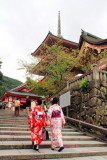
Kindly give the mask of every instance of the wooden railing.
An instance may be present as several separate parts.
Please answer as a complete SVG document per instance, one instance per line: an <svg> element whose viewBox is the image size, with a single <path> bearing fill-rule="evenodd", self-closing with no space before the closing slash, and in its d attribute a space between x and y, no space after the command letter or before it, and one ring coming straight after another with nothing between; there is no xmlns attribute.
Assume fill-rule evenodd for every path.
<svg viewBox="0 0 107 160"><path fill-rule="evenodd" d="M65 117L66 121L67 122L74 125L77 125L79 128L81 130L85 128L93 130L96 132L96 131L100 132L100 138L107 141L107 129L102 127L98 126L88 123L72 118L68 117Z"/></svg>

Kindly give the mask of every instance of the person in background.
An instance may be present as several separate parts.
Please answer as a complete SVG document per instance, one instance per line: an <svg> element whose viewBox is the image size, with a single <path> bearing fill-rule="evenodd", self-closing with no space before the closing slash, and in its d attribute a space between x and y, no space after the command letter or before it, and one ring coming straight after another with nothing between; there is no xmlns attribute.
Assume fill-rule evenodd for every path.
<svg viewBox="0 0 107 160"><path fill-rule="evenodd" d="M31 109L32 111L35 106L36 108L37 102L36 100L31 100Z"/></svg>
<svg viewBox="0 0 107 160"><path fill-rule="evenodd" d="M61 131L64 126L65 122L64 115L61 108L58 104L58 98L55 98L51 99L51 102L52 104L49 108L47 115L48 119L50 119L51 136L51 149L54 150L55 148L59 148L58 151L59 152L63 150L64 149L62 137L62 133Z"/></svg>
<svg viewBox="0 0 107 160"><path fill-rule="evenodd" d="M42 107L42 100L37 100L37 106L33 108L34 109L30 112L28 122L30 126L31 134L31 138L33 147L33 151L34 150L38 151L39 150L39 146L42 141L42 131L43 129L46 125L46 116L44 111Z"/></svg>
<svg viewBox="0 0 107 160"><path fill-rule="evenodd" d="M29 112L31 111L31 101L28 95L26 98L26 111L29 116Z"/></svg>
<svg viewBox="0 0 107 160"><path fill-rule="evenodd" d="M20 103L19 98L16 98L15 103L14 101L15 112L14 113L16 114L14 114L16 117L19 116L20 107Z"/></svg>

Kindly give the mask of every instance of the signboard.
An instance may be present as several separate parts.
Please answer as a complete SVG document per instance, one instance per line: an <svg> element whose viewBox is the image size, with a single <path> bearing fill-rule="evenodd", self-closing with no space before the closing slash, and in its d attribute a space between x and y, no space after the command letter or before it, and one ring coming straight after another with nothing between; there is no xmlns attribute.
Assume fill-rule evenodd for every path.
<svg viewBox="0 0 107 160"><path fill-rule="evenodd" d="M59 99L60 106L63 108L64 107L70 106L70 101L71 103L70 98L71 100L70 95L70 91L69 91L65 93L60 96Z"/></svg>

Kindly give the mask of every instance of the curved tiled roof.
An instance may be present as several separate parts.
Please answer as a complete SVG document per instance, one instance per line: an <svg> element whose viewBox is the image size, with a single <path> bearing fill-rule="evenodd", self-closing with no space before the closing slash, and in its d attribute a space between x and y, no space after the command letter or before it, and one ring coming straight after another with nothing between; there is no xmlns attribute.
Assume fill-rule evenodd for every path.
<svg viewBox="0 0 107 160"><path fill-rule="evenodd" d="M90 44L97 45L98 47L98 45L102 46L107 45L107 39L102 39L98 37L96 37L96 36L82 30L82 31L79 42L79 50L81 48L83 41L85 41L89 43Z"/></svg>
<svg viewBox="0 0 107 160"><path fill-rule="evenodd" d="M59 41L61 40L63 45L64 42L65 46L71 47L72 45L72 48L76 49L77 47L78 49L78 43L73 42L60 37L54 35L50 32L49 32L44 40L36 50L32 53L31 54L32 56L36 56L40 54L39 53L42 47L43 47L43 43L44 44L50 43L48 42L51 41L49 42L53 44L53 41L52 40L56 41L60 40Z"/></svg>
<svg viewBox="0 0 107 160"><path fill-rule="evenodd" d="M27 96L34 97L41 97L43 96L39 96L32 93L26 92L18 92L10 90L8 91L7 92L7 93L17 95Z"/></svg>

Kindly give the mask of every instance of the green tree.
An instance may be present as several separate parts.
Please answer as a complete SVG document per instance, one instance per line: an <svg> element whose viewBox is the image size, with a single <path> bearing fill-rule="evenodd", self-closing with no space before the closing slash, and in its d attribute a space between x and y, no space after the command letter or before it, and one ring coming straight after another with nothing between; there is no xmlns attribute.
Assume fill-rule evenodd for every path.
<svg viewBox="0 0 107 160"><path fill-rule="evenodd" d="M103 58L107 57L107 49L104 49L100 54L96 51L95 53L95 50L90 48L87 48L87 50L84 50L82 54L81 53L80 55L78 50L74 50L70 48L69 49L60 45L60 42L56 43L50 47L46 45L44 45L42 52L44 52L45 53L41 54L41 61L38 69L37 69L39 73L43 73L47 78L45 82L33 82L34 85L35 83L35 92L38 94L52 94L59 90L60 89L65 85L66 81L71 79L76 74L75 69L73 72L73 68L78 68L85 73L88 70L90 70L92 65L93 65L92 61L96 59L99 55L102 59ZM27 72L30 72L35 65L33 62L31 65L23 65ZM29 78L28 82L32 83L32 82ZM97 63L96 61L95 63Z"/></svg>
<svg viewBox="0 0 107 160"><path fill-rule="evenodd" d="M39 66L39 72L44 73L46 75L47 79L45 82L35 82L35 87L34 87L37 94L39 94L41 93L42 95L47 94L51 94L55 93L55 92L63 87L68 79L70 79L68 75L74 76L72 75L75 73L71 73L70 70L75 66L79 65L77 61L76 61L78 53L78 51L69 49L65 47L64 47L58 43L55 43L53 46L49 47L50 46L45 46L46 50L44 51L43 58L42 56L43 62L41 59L41 64L43 64ZM31 79L27 79L27 81L28 87L32 82L34 86L34 83ZM30 68L29 65L28 67ZM28 69L27 70L28 72Z"/></svg>
<svg viewBox="0 0 107 160"><path fill-rule="evenodd" d="M22 82L12 78L6 77L8 76L3 76L2 79L1 83L2 81L2 85L0 85L0 97L2 97L4 93L8 90L12 89L20 85L21 83L22 85Z"/></svg>

